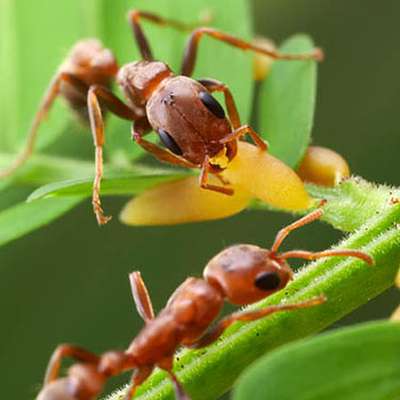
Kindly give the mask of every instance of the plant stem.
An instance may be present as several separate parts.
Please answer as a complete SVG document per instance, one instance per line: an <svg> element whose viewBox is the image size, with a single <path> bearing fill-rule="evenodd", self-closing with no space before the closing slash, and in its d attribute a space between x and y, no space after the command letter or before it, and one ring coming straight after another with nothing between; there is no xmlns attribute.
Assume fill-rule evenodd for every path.
<svg viewBox="0 0 400 400"><path fill-rule="evenodd" d="M270 317L255 322L242 324L238 323L234 324L219 341L203 350L182 350L176 357L175 368L180 380L194 400L216 399L230 388L238 376L249 364L268 351L283 344L320 331L379 294L391 286L400 263L400 206L394 201L399 191L385 187L372 185L358 179L351 179L334 189L309 188L312 195L329 199L324 219L331 224L344 230L356 231L336 247L345 248L361 248L374 257L376 265L371 267L356 259L331 258L311 263L296 273L295 278L285 289L254 305L250 308L259 308L284 302L293 303L324 293L329 300L324 304L310 309L275 314ZM175 398L170 383L163 372L157 371L138 391L136 398L143 400L163 400ZM110 400L119 400L123 398L123 390L109 397Z"/></svg>

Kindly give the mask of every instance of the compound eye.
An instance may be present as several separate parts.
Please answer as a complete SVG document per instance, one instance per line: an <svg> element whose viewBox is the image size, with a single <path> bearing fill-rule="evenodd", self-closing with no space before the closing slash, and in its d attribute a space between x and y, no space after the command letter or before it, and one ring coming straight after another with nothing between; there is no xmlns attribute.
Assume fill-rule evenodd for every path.
<svg viewBox="0 0 400 400"><path fill-rule="evenodd" d="M159 129L158 132L160 138L165 147L171 151L173 153L177 155L182 155L183 153L182 151L176 142L173 138L169 133L162 129Z"/></svg>
<svg viewBox="0 0 400 400"><path fill-rule="evenodd" d="M260 289L266 291L274 290L278 288L281 282L281 280L278 274L274 272L263 272L256 277L255 282L255 286Z"/></svg>
<svg viewBox="0 0 400 400"><path fill-rule="evenodd" d="M217 100L211 95L207 92L200 92L199 95L200 99L207 109L211 112L218 118L222 119L225 118L225 112L224 110Z"/></svg>

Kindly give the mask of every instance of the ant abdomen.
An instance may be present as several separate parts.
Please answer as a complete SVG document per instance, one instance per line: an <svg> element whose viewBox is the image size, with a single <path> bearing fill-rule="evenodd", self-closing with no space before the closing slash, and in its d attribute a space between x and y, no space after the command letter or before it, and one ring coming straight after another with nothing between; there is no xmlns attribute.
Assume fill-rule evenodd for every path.
<svg viewBox="0 0 400 400"><path fill-rule="evenodd" d="M70 394L69 393L69 389L70 385L69 378L62 378L50 383L45 386L39 394L36 400L79 400L78 398Z"/></svg>

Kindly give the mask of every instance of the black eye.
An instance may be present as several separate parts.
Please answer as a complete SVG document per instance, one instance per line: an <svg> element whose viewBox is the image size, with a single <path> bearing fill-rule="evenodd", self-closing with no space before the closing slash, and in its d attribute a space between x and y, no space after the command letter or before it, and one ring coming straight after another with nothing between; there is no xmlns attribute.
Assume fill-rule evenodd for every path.
<svg viewBox="0 0 400 400"><path fill-rule="evenodd" d="M278 288L281 282L281 280L278 274L274 272L263 272L256 277L255 282L255 286L260 289L266 291L273 290Z"/></svg>
<svg viewBox="0 0 400 400"><path fill-rule="evenodd" d="M159 128L158 133L160 138L165 147L175 154L180 155L184 154L176 142L170 134L164 130L160 129Z"/></svg>
<svg viewBox="0 0 400 400"><path fill-rule="evenodd" d="M200 92L199 95L200 98L203 103L207 108L210 111L218 118L222 119L225 118L225 114L224 110L217 100L207 92Z"/></svg>

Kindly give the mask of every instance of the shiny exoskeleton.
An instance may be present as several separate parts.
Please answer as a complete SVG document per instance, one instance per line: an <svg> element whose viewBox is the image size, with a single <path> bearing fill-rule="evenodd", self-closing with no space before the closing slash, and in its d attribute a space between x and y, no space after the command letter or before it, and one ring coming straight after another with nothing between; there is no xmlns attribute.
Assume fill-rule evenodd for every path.
<svg viewBox="0 0 400 400"><path fill-rule="evenodd" d="M180 345L198 349L216 341L228 326L237 321L253 321L279 311L286 311L309 307L323 303L325 299L324 295L294 304L281 304L253 310L236 312L224 318L211 328L209 328L220 312L225 299L235 305L251 304L272 294L286 286L293 274L286 260L294 257L310 260L333 256L357 257L370 264L374 263L372 258L363 252L356 250L329 250L315 253L298 250L279 253L278 249L285 237L292 231L321 217L322 210L318 209L279 231L271 248L265 249L252 245L241 244L227 248L210 260L204 271L202 279L191 277L178 287L163 310L155 317L148 292L139 272L133 272L130 276L132 291L138 312L145 321L145 326L125 351L111 351L98 356L81 348L70 345L62 345L57 348L50 361L46 375L44 386L37 400L93 400L100 394L107 379L128 370L134 370L130 386L124 399L130 400L134 395L136 389L151 373L156 366L167 371L174 385L177 400L189 400L188 396L172 370L174 353ZM64 357L71 357L79 361L69 369L66 377L59 378L60 363Z"/></svg>
<svg viewBox="0 0 400 400"><path fill-rule="evenodd" d="M96 165L92 200L93 208L99 224L104 224L111 218L104 216L100 200L100 185L103 172L103 148L105 137L102 109L106 109L122 118L133 121L132 136L135 141L161 161L189 168L201 168L200 187L230 195L233 191L221 177L222 186L208 184L208 173L219 174L236 154L236 142L247 133L261 149L266 149L267 145L250 126L241 124L238 112L230 90L224 83L211 79L196 80L189 78L194 70L200 39L205 35L244 50L249 50L266 55L274 59L291 60L322 59L322 52L319 48L308 54L280 54L272 49L259 46L208 27L197 28L191 33L185 52L180 74L176 76L164 62L154 60L149 44L140 25L140 19L143 18L160 25L168 25L180 30L189 30L190 26L146 12L134 10L129 13L129 20L143 60L124 65L120 70L111 52L95 40L86 40L78 43L60 68L47 91L32 125L25 149L10 168L0 173L0 177L8 176L29 157L33 150L38 128L57 95L64 96L81 117L88 114L95 145ZM109 84L114 77L124 92L128 104L124 103L110 91ZM144 139L143 136L152 130L157 132L164 147L160 147ZM214 90L222 92L226 98L227 117L223 108L211 94Z"/></svg>

